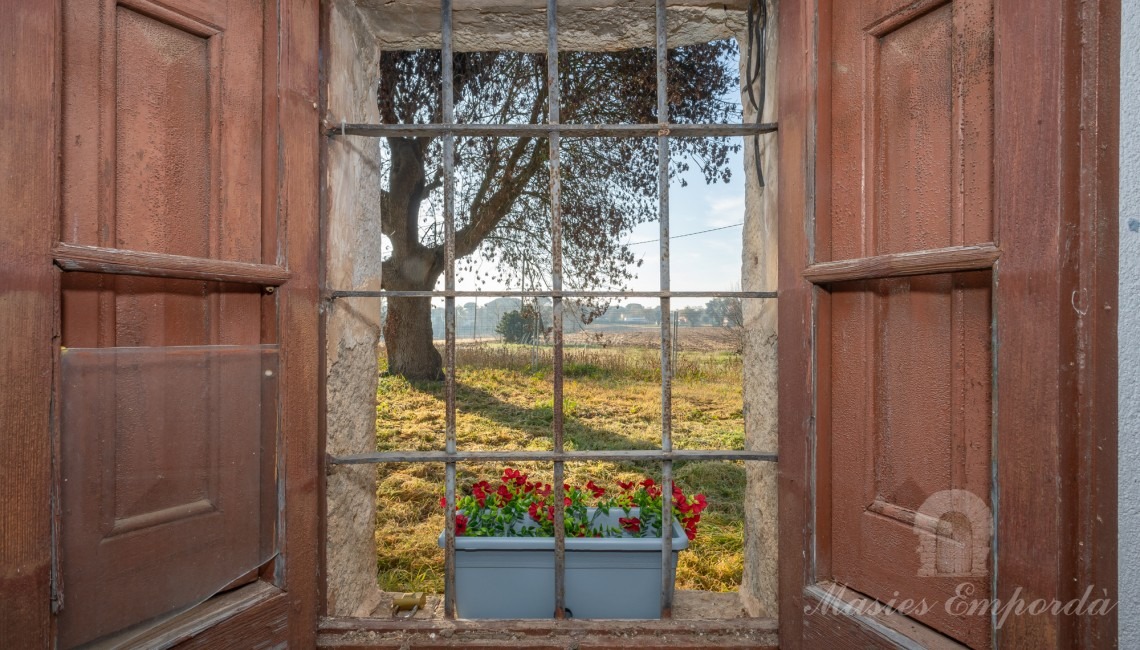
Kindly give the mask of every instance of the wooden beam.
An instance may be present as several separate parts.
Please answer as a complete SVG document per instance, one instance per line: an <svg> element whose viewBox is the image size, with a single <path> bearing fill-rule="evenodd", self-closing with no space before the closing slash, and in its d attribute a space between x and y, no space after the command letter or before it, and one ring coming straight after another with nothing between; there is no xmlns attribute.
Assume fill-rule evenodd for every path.
<svg viewBox="0 0 1140 650"><path fill-rule="evenodd" d="M52 268L50 252L58 227L60 17L58 3L45 0L7 0L0 4L0 85L4 88L0 113L0 196L5 197L0 217L0 356L0 531L0 648L46 648L54 646L52 629L53 521L53 448L52 409L57 327L57 272Z"/></svg>
<svg viewBox="0 0 1140 650"><path fill-rule="evenodd" d="M320 167L320 3L315 0L278 0L275 7L277 16L276 81L277 203L281 227L278 236L279 253L295 276L278 291L279 338L282 349L280 420L282 442L284 489L278 497L281 558L274 568L289 599L289 647L310 648L315 646L320 590L318 583L326 578L318 569L324 540L319 537L321 504L325 497L322 482L324 461L315 432L319 431L319 395L323 390L318 351L320 298L319 188L322 182Z"/></svg>
<svg viewBox="0 0 1140 650"><path fill-rule="evenodd" d="M778 507L779 511L778 552L779 635L781 648L803 648L805 589L814 579L815 548L814 501L815 386L812 378L816 352L814 337L816 290L801 274L811 262L809 232L816 207L815 175L817 54L812 42L818 32L819 43L825 43L829 34L818 24L815 2L795 1L779 3L776 30L779 36L778 76L778 113L781 127L778 133L779 170L778 179L778 284L780 296L778 305L779 425L778 450L781 457L778 476Z"/></svg>
<svg viewBox="0 0 1140 650"><path fill-rule="evenodd" d="M992 242L978 245L960 246L885 255L872 257L819 263L808 266L803 273L804 278L815 284L821 284L882 278L972 271L992 268L1001 252Z"/></svg>
<svg viewBox="0 0 1140 650"><path fill-rule="evenodd" d="M141 276L244 283L265 286L280 286L290 278L290 271L279 266L202 258L63 243L58 243L52 252L56 265L66 271L104 273Z"/></svg>

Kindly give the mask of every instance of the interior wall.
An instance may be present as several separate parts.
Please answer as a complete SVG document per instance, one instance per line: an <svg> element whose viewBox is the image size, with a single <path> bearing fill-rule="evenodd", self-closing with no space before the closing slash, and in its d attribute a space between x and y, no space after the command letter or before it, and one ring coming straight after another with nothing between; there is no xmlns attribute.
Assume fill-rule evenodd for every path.
<svg viewBox="0 0 1140 650"><path fill-rule="evenodd" d="M1118 338L1119 361L1118 442L1119 446L1118 487L1119 534L1118 539L1120 647L1140 647L1140 546L1135 541L1140 538L1140 137L1140 54L1140 3L1125 0L1122 4L1120 112L1119 273Z"/></svg>
<svg viewBox="0 0 1140 650"><path fill-rule="evenodd" d="M381 260L379 146L376 138L342 137L329 140L328 159L328 213L325 236L326 285L331 289L380 290ZM380 334L380 299L340 299L330 304L326 322L327 416L327 454L344 455L374 451L377 378L377 350ZM376 467L369 465L331 466L327 478L327 526L326 553L328 614L360 617L371 613L380 600L376 579L375 520ZM331 5L328 74L328 123L350 122L373 123L379 121L374 76L380 51L351 0L339 0Z"/></svg>

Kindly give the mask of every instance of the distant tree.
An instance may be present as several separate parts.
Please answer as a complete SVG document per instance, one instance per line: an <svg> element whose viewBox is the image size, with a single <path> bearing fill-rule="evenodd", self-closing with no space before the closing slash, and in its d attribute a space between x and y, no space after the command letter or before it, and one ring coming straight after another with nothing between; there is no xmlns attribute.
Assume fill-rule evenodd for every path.
<svg viewBox="0 0 1140 650"><path fill-rule="evenodd" d="M530 306L526 305L520 310L514 310L504 313L494 331L501 335L505 343L530 343L535 340L536 334L544 331L541 315Z"/></svg>
<svg viewBox="0 0 1140 650"><path fill-rule="evenodd" d="M728 332L737 352L743 352L744 326L742 299L730 297L728 298L715 298L706 303L705 310L706 317L714 325L722 327ZM739 287L733 287L734 292Z"/></svg>
<svg viewBox="0 0 1140 650"><path fill-rule="evenodd" d="M723 325L728 311L730 298L715 298L706 303L705 308L706 317L709 323L718 326Z"/></svg>
<svg viewBox="0 0 1140 650"><path fill-rule="evenodd" d="M689 306L681 310L682 315L690 326L697 326L704 312L701 308Z"/></svg>

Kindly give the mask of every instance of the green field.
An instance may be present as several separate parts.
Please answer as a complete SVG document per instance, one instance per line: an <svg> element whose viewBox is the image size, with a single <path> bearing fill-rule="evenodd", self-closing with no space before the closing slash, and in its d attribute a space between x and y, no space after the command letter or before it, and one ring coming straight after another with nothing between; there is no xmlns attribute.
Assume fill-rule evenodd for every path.
<svg viewBox="0 0 1140 650"><path fill-rule="evenodd" d="M457 350L457 432L459 449L548 450L552 448L553 380L550 349L500 344L467 344ZM661 428L660 353L652 347L567 348L564 357L565 446L568 450L649 449L660 446ZM382 590L442 592L444 555L435 543L445 521L438 501L443 494L444 467L436 464L385 464L378 468L377 529L378 576ZM742 463L714 462L675 463L674 476L686 493L705 493L710 505L701 520L698 537L680 557L677 588L727 592L738 588L743 570L743 497L746 474ZM679 352L673 388L673 440L677 449L743 449L742 365L740 356L730 350ZM443 382L413 382L384 373L385 361L382 357L377 406L377 449L442 450L445 415ZM588 462L566 464L567 483L583 486L589 478L605 486L645 476L661 478L658 464ZM460 491L481 479L498 480L502 464L460 465L457 474ZM518 464L518 468L549 483L552 477L551 463Z"/></svg>

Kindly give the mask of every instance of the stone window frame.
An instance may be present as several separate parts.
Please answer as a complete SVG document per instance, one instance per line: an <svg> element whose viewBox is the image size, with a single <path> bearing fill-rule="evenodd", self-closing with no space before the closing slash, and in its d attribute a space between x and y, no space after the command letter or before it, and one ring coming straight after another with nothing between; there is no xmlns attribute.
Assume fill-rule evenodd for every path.
<svg viewBox="0 0 1140 650"><path fill-rule="evenodd" d="M445 451L406 451L334 453L331 444L327 459L330 476L343 470L371 468L383 462L437 462L446 466L445 498L450 505L456 502L455 467L457 462L553 462L556 522L563 521L562 480L564 463L589 460L636 460L661 462L664 492L670 493L674 460L764 461L766 480L774 488L776 453L756 450L674 450L671 437L672 322L661 319L662 436L660 449L628 451L565 451L563 445L563 298L659 298L663 312L669 309L671 298L743 298L746 304L769 303L771 308L746 309L746 325L765 321L770 326L750 328L765 335L758 342L767 349L761 355L771 360L769 388L762 397L766 406L775 407L775 291L671 291L669 287L669 138L746 136L746 170L749 152L758 172L762 165L774 179L774 147L761 147L759 135L776 131L775 121L761 121L770 116L762 99L760 110L752 110L753 123L732 124L675 124L668 122L666 35L666 0L654 0L658 121L651 124L560 124L559 115L558 50L558 1L547 0L547 77L549 94L547 122L540 124L456 124L452 84L442 83L443 120L438 124L396 125L340 120L327 113L326 124L330 151L339 143L362 138L435 136L442 137L444 182L445 288L441 291L390 291L378 289L379 265L375 264L376 288L334 288L324 292L329 313L343 300L395 297L443 298L445 302ZM561 224L559 148L562 136L573 138L655 137L658 143L661 291L566 291L562 289ZM456 449L455 299L471 297L552 298L554 346L553 451L460 451ZM550 153L553 259L552 287L547 291L459 291L455 289L454 171L452 155L456 136L518 137L539 136L547 138ZM774 284L775 238L772 225L746 228L745 236L760 236L770 240L754 257L751 280ZM446 509L444 616L454 620L455 508ZM663 620L672 616L670 509L663 512L661 609ZM440 0L442 79L452 78L453 26L453 0ZM561 526L555 525L555 573L565 575L565 539ZM563 581L556 579L554 619L564 618ZM760 611L748 606L751 615L774 614L773 597ZM774 199L765 198L761 210L767 207L767 221L774 223ZM345 340L344 332L325 341L328 352L334 357L331 339ZM763 43L761 52L774 53L775 43ZM337 200L335 180L328 188L332 202ZM329 273L325 285L338 286L336 275ZM326 233L337 230L335 223L322 224ZM765 441L770 449L775 446L774 434ZM328 611L337 611L330 593ZM334 373L326 365L330 387ZM367 607L355 609L355 616L361 616ZM771 541L777 534L772 525ZM321 218L328 220L327 208Z"/></svg>

